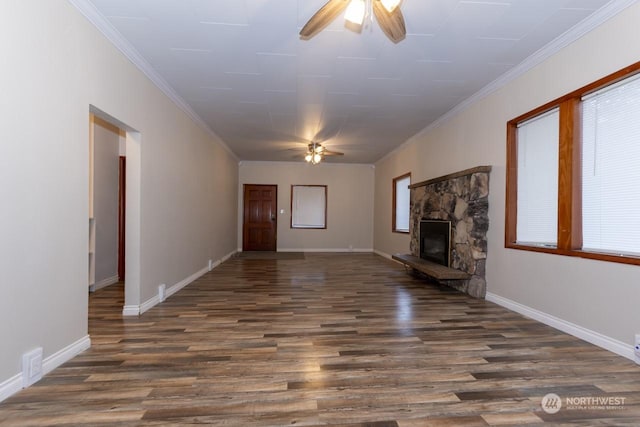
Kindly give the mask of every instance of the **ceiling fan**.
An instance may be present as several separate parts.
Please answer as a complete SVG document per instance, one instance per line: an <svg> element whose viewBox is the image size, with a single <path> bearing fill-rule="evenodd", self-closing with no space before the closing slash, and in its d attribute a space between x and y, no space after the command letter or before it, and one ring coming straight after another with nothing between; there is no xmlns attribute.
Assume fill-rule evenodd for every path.
<svg viewBox="0 0 640 427"><path fill-rule="evenodd" d="M287 150L305 150L304 154L304 158L308 163L317 164L321 162L325 156L343 156L344 153L328 149L324 143L333 139L339 134L342 128L342 120L334 120L332 121L325 121L318 131L314 134L312 138L306 138L298 136L290 136L289 139L297 144L297 147L287 148ZM299 158L300 154L296 154L293 158Z"/></svg>
<svg viewBox="0 0 640 427"><path fill-rule="evenodd" d="M371 10L381 28L388 38L396 44L406 37L406 31L404 19L399 6L402 0L329 0L322 8L317 11L305 25L300 32L300 36L304 39L310 39L322 30L340 14L346 9L345 15L345 19L355 25L362 27L366 17L371 15Z"/></svg>
<svg viewBox="0 0 640 427"><path fill-rule="evenodd" d="M329 150L320 143L318 142L310 142L307 147L307 150L304 157L307 162L313 164L318 164L322 161L325 156L341 156L345 153Z"/></svg>

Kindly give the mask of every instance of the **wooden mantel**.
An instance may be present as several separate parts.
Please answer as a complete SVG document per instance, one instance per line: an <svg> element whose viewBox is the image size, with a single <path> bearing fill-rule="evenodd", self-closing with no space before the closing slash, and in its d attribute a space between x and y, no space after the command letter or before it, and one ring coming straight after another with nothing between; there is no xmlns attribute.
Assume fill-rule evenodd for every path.
<svg viewBox="0 0 640 427"><path fill-rule="evenodd" d="M413 184L409 185L409 188L412 189L424 186L435 183L457 178L469 175L476 173L489 173L493 167L490 166L480 166L461 171L447 175L431 179Z"/></svg>

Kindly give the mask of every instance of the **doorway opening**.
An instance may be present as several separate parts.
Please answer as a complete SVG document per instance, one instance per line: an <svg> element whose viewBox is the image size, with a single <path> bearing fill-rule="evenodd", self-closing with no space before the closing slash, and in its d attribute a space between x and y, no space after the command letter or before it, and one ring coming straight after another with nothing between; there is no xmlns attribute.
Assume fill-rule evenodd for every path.
<svg viewBox="0 0 640 427"><path fill-rule="evenodd" d="M138 315L140 300L140 171L141 165L140 148L141 136L139 132L117 119L94 106L90 106L89 125L89 290L94 292L104 287L109 287L109 293L119 292L122 297L109 299L114 305L111 309L116 309L124 315Z"/></svg>
<svg viewBox="0 0 640 427"><path fill-rule="evenodd" d="M125 262L125 240L125 201L123 197L126 193L126 132L115 125L91 113L89 118L90 122L90 130L89 153L90 159L89 172L89 291L93 292L124 280Z"/></svg>

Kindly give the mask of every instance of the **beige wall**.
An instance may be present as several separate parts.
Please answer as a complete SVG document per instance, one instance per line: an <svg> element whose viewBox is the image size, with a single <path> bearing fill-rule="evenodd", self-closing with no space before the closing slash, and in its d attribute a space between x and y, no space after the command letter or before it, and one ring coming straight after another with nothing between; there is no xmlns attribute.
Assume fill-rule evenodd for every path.
<svg viewBox="0 0 640 427"><path fill-rule="evenodd" d="M324 163L313 166L302 161L298 163L242 162L239 169L238 240L238 248L242 248L242 193L244 184L270 184L278 186L278 202L277 245L279 251L347 251L351 249L355 251L371 251L373 247L373 196L374 170L372 165L334 164ZM291 188L293 184L328 185L327 222L327 230L290 229Z"/></svg>
<svg viewBox="0 0 640 427"><path fill-rule="evenodd" d="M214 137L199 127L162 93L83 17L66 1L9 0L0 2L0 45L5 66L0 70L4 84L0 106L4 143L0 144L0 179L9 185L0 185L0 197L3 202L0 224L0 257L3 267L0 289L0 386L18 384L21 354L41 345L46 359L87 336L87 292L89 133L89 109L92 104L138 132L139 147L127 146L128 161L130 150L140 151L140 265L126 267L140 272L135 294L126 296L135 305L156 296L159 283L170 286L207 267L208 259L218 260L236 249L237 162Z"/></svg>
<svg viewBox="0 0 640 427"><path fill-rule="evenodd" d="M375 197L374 249L384 255L391 255L397 253L409 253L410 235L406 233L392 233L393 179L410 172L411 174L411 182L414 183L421 181L416 177L415 158L415 146L411 146L409 149L405 149L390 157L388 161L380 162L376 165L375 176L375 186L376 190Z"/></svg>
<svg viewBox="0 0 640 427"><path fill-rule="evenodd" d="M640 310L636 307L640 296L640 267L506 249L504 245L505 172L506 122L515 117L588 83L640 60L640 44L629 42L639 38L640 4L636 4L559 52L541 64L499 90L481 100L438 127L415 137L399 150L376 164L376 204L375 249L388 254L398 251L408 251L408 239L399 239L388 231L391 178L411 170L415 182L479 165L492 165L490 204L490 221L487 272L488 291L495 296L504 298L545 315L548 321L557 321L578 331L585 327L595 340L601 339L613 345L621 344L625 352L630 351L635 333L640 333Z"/></svg>

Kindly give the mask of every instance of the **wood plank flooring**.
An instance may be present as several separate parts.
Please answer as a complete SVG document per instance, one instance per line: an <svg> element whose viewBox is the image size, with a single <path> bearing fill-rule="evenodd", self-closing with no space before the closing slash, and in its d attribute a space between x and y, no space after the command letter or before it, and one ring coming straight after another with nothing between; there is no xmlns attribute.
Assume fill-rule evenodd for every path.
<svg viewBox="0 0 640 427"><path fill-rule="evenodd" d="M640 426L640 367L630 361L483 300L478 300L407 275L401 265L372 254L306 254L303 260L263 260L233 258L138 318L121 318L122 286L114 286L98 291L90 297L90 331L93 347L46 376L43 380L0 404L0 426L76 425L111 425L314 426L329 425L375 427L525 425ZM547 414L541 407L542 396L552 392L562 397L622 397L625 405L607 409L596 407L562 408L557 414Z"/></svg>

